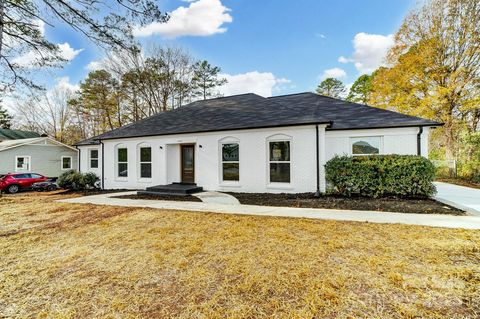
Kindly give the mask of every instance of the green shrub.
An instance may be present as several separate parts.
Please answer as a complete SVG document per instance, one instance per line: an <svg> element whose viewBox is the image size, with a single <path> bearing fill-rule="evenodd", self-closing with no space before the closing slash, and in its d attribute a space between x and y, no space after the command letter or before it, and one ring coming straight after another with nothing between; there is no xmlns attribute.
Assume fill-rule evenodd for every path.
<svg viewBox="0 0 480 319"><path fill-rule="evenodd" d="M57 182L58 186L65 189L74 190L82 190L88 188L93 188L95 181L99 178L93 173L87 173L83 174L75 170L70 170L58 176Z"/></svg>
<svg viewBox="0 0 480 319"><path fill-rule="evenodd" d="M328 161L326 165L326 178L331 187L331 192L341 195L350 197L353 196L378 197L389 196L412 197L428 197L433 195L436 191L433 181L435 176L435 169L433 164L427 159L421 156L405 155L377 155L373 156L357 156L353 157L345 156L337 156Z"/></svg>

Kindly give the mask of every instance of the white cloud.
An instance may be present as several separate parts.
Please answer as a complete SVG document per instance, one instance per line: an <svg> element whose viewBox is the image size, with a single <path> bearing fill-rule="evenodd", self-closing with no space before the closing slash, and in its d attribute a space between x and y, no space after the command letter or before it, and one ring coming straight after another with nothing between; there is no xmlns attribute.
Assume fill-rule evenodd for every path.
<svg viewBox="0 0 480 319"><path fill-rule="evenodd" d="M278 89L280 85L291 84L290 80L283 78L276 78L274 74L270 72L263 72L254 71L245 73L233 75L227 74L221 74L220 77L227 78L228 83L220 87L219 91L226 96L247 93L254 93L266 97L272 96L274 90Z"/></svg>
<svg viewBox="0 0 480 319"><path fill-rule="evenodd" d="M80 87L78 84L74 84L70 83L70 78L67 76L63 77L61 77L56 79L57 82L53 89L57 89L55 88L61 89L70 90L74 92L80 89Z"/></svg>
<svg viewBox="0 0 480 319"><path fill-rule="evenodd" d="M99 70L105 67L103 61L99 60L101 61L92 61L85 66L85 69L89 71L94 71Z"/></svg>
<svg viewBox="0 0 480 319"><path fill-rule="evenodd" d="M21 67L29 68L33 68L38 67L41 57L40 53L36 51L32 50L24 54L17 57L12 60L12 64L13 63ZM59 55L68 62L72 61L79 53L83 51L83 49L79 49L75 50L75 49L71 47L69 43L65 42L57 45L59 49ZM43 56L48 58L50 53L44 53Z"/></svg>
<svg viewBox="0 0 480 319"><path fill-rule="evenodd" d="M387 35L369 34L361 32L355 35L353 42L354 52L351 58L347 58L340 56L337 60L342 63L353 63L358 71L362 74L372 72L380 66L384 64L384 60L387 53L394 42L393 34Z"/></svg>
<svg viewBox="0 0 480 319"><path fill-rule="evenodd" d="M33 24L37 25L40 32L43 37L45 34L45 23L44 21L39 19L32 20Z"/></svg>
<svg viewBox="0 0 480 319"><path fill-rule="evenodd" d="M317 33L316 35L315 33L315 36L321 38L322 39L326 39L326 36L325 35L321 33Z"/></svg>
<svg viewBox="0 0 480 319"><path fill-rule="evenodd" d="M228 13L230 10L222 4L220 0L200 0L196 1L186 1L190 3L188 7L181 6L170 13L170 19L165 23L161 23L155 22L142 27L135 28L133 32L134 36L139 37L145 37L158 34L166 38L174 38L182 36L207 36L219 33L225 33L227 29L223 27L224 23L232 22L232 17Z"/></svg>
<svg viewBox="0 0 480 319"><path fill-rule="evenodd" d="M332 68L324 71L322 75L320 76L321 80L325 80L327 78L338 78L336 79L342 78L347 76L347 74L344 69L338 68Z"/></svg>

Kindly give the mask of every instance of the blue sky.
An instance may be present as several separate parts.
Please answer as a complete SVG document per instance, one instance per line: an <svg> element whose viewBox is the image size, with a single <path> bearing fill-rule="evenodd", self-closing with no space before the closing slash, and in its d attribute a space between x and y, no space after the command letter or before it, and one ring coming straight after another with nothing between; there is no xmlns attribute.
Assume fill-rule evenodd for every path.
<svg viewBox="0 0 480 319"><path fill-rule="evenodd" d="M369 73L382 63L382 58L392 41L392 34L397 30L406 14L416 3L412 0L387 1L383 0L245 0L163 0L158 2L162 9L173 14L167 25L152 25L137 31L138 40L145 44L152 43L179 46L185 48L197 59L205 59L219 67L230 82L222 91L225 95L252 91L265 95L274 95L314 90L321 79L327 76L336 76L346 84L350 84L362 73ZM84 79L88 72L87 67L93 61L101 61L103 52L79 34L67 27L59 25L55 28L45 27L45 34L52 42L66 44L71 60L63 69L55 70L49 74L48 86L52 86L61 79L73 85Z"/></svg>

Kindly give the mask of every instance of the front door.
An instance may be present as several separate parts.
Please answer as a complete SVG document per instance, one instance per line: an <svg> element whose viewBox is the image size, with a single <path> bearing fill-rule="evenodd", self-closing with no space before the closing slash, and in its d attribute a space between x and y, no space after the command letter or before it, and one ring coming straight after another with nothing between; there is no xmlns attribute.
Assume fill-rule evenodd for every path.
<svg viewBox="0 0 480 319"><path fill-rule="evenodd" d="M195 171L194 173L195 159L194 153L195 151L195 146L193 145L181 145L181 170L182 182L185 183L194 183L194 177Z"/></svg>

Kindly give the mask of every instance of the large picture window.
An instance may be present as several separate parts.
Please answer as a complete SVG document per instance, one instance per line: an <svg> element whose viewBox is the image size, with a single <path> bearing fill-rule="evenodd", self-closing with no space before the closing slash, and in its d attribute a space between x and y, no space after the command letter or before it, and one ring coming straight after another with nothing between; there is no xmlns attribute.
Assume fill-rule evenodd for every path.
<svg viewBox="0 0 480 319"><path fill-rule="evenodd" d="M96 149L91 149L90 152L90 168L98 168L99 160L99 151Z"/></svg>
<svg viewBox="0 0 480 319"><path fill-rule="evenodd" d="M381 136L375 136L373 137L353 137L349 140L351 140L351 150L352 154L357 156L362 155L373 155L380 154L381 142Z"/></svg>
<svg viewBox="0 0 480 319"><path fill-rule="evenodd" d="M269 143L269 160L270 178L270 182L279 183L290 183L290 141L276 141Z"/></svg>
<svg viewBox="0 0 480 319"><path fill-rule="evenodd" d="M224 181L239 181L239 143L227 143L222 145L222 175Z"/></svg>
<svg viewBox="0 0 480 319"><path fill-rule="evenodd" d="M128 152L127 148L118 148L117 151L117 176L120 177L128 177Z"/></svg>
<svg viewBox="0 0 480 319"><path fill-rule="evenodd" d="M141 147L140 150L140 177L143 178L151 178L152 176L152 160L151 147Z"/></svg>

